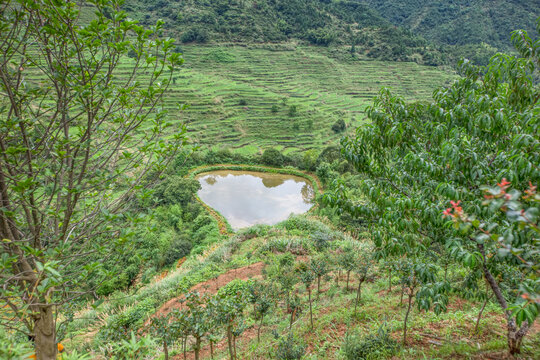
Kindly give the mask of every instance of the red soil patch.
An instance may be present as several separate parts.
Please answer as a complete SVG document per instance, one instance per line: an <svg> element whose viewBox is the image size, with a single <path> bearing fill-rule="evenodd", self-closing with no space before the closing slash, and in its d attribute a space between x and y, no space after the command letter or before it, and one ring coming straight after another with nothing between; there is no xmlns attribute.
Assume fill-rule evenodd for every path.
<svg viewBox="0 0 540 360"><path fill-rule="evenodd" d="M190 289L191 292L198 292L201 294L206 294L213 295L217 293L219 289L235 279L239 279L244 280L261 277L262 271L265 265L261 262L244 267L231 270L224 274L220 275L216 278L200 283ZM184 306L181 301L184 297L182 296L177 298L172 299L163 305L152 317L167 315L174 309L180 309ZM257 328L248 328L237 341L248 342L257 336ZM218 352L227 349L227 340L225 339L214 345L214 352ZM208 344L201 349L200 354L200 359L209 358L211 353L209 344ZM195 355L193 351L188 351L186 359L194 359ZM183 354L174 357L174 359L184 359Z"/></svg>
<svg viewBox="0 0 540 360"><path fill-rule="evenodd" d="M220 275L216 278L200 283L190 289L191 292L198 292L201 294L205 294L214 295L222 287L226 285L233 280L238 279L245 280L261 276L262 270L264 267L264 263L260 262L244 267L231 270L224 274ZM184 306L181 301L184 297L182 296L170 300L163 305L152 317L166 315L174 309L180 309Z"/></svg>

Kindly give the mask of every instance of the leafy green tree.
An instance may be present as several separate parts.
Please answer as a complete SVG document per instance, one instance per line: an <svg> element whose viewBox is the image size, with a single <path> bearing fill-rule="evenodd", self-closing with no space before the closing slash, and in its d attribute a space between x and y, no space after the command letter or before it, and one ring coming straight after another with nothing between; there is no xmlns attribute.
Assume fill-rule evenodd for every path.
<svg viewBox="0 0 540 360"><path fill-rule="evenodd" d="M12 325L34 339L37 359L57 359L55 317L63 305L94 290L83 287L94 278L104 278L101 263L116 249L121 248L130 234L129 223L138 220L127 213L128 199L146 193L150 179L162 172L183 141L185 130L182 126L171 136L162 136L170 124L159 104L172 76L183 60L174 51L173 39L161 39L162 23L145 30L120 10L122 0L87 2L95 9L95 16L82 27L79 18L81 2L13 0L3 2L0 14L0 90L3 94L0 109L0 232L2 259L0 263L0 306L8 305L11 315L0 318L2 323L12 318ZM129 50L136 51L136 59L128 60ZM122 66L122 76L117 72L126 60L130 71ZM136 75L148 73L143 80Z"/></svg>
<svg viewBox="0 0 540 360"><path fill-rule="evenodd" d="M335 133L339 133L343 132L346 128L346 125L344 120L343 119L339 119L332 125L332 129Z"/></svg>
<svg viewBox="0 0 540 360"><path fill-rule="evenodd" d="M169 360L169 348L179 336L178 329L178 322L174 322L172 318L172 313L167 314L169 315L163 316L157 316L152 318L149 325L150 331L155 337L155 338L160 339L163 345L163 348L165 360Z"/></svg>
<svg viewBox="0 0 540 360"><path fill-rule="evenodd" d="M228 344L229 354L231 360L237 359L236 348L236 339L243 331L245 327L244 320L244 311L246 303L244 300L243 292L240 291L233 295L218 292L213 301L213 305L217 322L224 325L225 327Z"/></svg>
<svg viewBox="0 0 540 360"><path fill-rule="evenodd" d="M316 257L311 259L310 264L310 268L312 272L316 275L317 281L317 298L319 298L321 291L321 280L323 276L327 274L330 270L328 265L328 261L324 254L321 254Z"/></svg>
<svg viewBox="0 0 540 360"><path fill-rule="evenodd" d="M213 323L211 314L207 306L209 299L208 295L204 294L200 294L197 292L189 292L185 297L185 306L187 307L186 318L184 322L188 327L187 331L195 340L193 347L196 360L198 360L201 348L202 339L206 336L214 324Z"/></svg>
<svg viewBox="0 0 540 360"><path fill-rule="evenodd" d="M418 103L408 104L384 89L368 113L372 123L358 129L355 137L344 139L342 143L344 155L364 177L359 187L365 197L365 202L358 202L348 197L346 187L335 186L335 190L325 195L325 201L353 214L373 222L372 236L377 249L383 258L401 253L413 253L425 259L432 257L435 249L441 249L459 263L473 270L480 270L506 316L508 345L511 354L519 353L522 341L537 315L537 311L524 310L522 303L524 292L518 287L522 280L529 284L530 269L522 266L520 257L528 263L538 263L538 243L533 231L514 222L504 225L504 230L513 235L493 238L488 235L477 237L452 226L441 215L449 199L453 201L451 210L468 214L473 219L500 219L491 223L505 224L496 208L482 208L482 185L495 183L506 177L508 181L499 183L502 189L511 182L519 192L526 189L529 181L536 185L540 180L540 141L538 137L540 88L536 77L540 64L540 40L533 41L525 31L516 31L512 37L520 56L497 54L487 67L477 67L464 60L460 65L461 78L448 88L443 88L435 92L433 104ZM424 285L432 288L430 292L434 298L437 294L433 291L446 291L447 286L436 279ZM509 268L518 276L506 277L501 275ZM502 249L521 249L518 255ZM537 29L540 35L540 18ZM429 292L420 290L423 295Z"/></svg>
<svg viewBox="0 0 540 360"><path fill-rule="evenodd" d="M289 108L288 113L289 117L294 117L296 116L298 112L298 108L297 105L290 105Z"/></svg>
<svg viewBox="0 0 540 360"><path fill-rule="evenodd" d="M300 273L300 278L302 282L305 286L308 292L308 298L310 314L310 320L311 328L314 328L313 320L312 301L312 291L311 287L316 277L315 273L314 273L306 263L301 263L298 269Z"/></svg>
<svg viewBox="0 0 540 360"><path fill-rule="evenodd" d="M260 332L264 318L269 312L273 301L272 300L271 292L267 286L260 282L249 282L247 286L247 290L248 300L253 306L253 313L255 320L259 320L259 325L257 331L257 335L258 343L260 340Z"/></svg>
<svg viewBox="0 0 540 360"><path fill-rule="evenodd" d="M354 261L354 266L353 271L357 274L359 283L357 289L357 297L356 297L354 313L356 313L357 307L361 300L361 294L362 284L367 280L370 275L370 272L373 261L373 256L372 252L366 249L362 249L358 254L355 263Z"/></svg>
<svg viewBox="0 0 540 360"><path fill-rule="evenodd" d="M339 254L338 261L340 267L345 270L346 274L346 291L349 291L350 273L358 267L358 255L352 247L345 247L341 253Z"/></svg>
<svg viewBox="0 0 540 360"><path fill-rule="evenodd" d="M268 165L272 166L277 167L283 166L284 161L284 157L283 156L279 150L273 148L269 148L264 151L261 159L262 163Z"/></svg>
<svg viewBox="0 0 540 360"><path fill-rule="evenodd" d="M540 196L537 192L537 187L531 183L523 196L521 192L514 190L510 190L510 183L504 180L495 187L484 187L486 192L484 205L502 212L507 218L492 218L487 221L482 221L478 218L465 214L460 204L455 204L444 212L444 216L451 217L456 225L466 234L483 244L495 243L498 249L497 254L499 258L517 261L522 277L519 278L518 297L512 306L507 304L504 308L508 316L515 316L517 325L525 330L527 324L532 324L538 315L540 308L540 259L538 255L540 239ZM494 291L492 295L496 297L499 302L507 301L502 291ZM524 239L517 247L513 240L513 236L519 236ZM496 280L487 276L486 281L491 288L498 288L491 284ZM486 301L492 297L486 297Z"/></svg>
<svg viewBox="0 0 540 360"><path fill-rule="evenodd" d="M266 294L264 294L258 298L255 304L255 319L259 321L259 325L257 329L257 341L260 342L260 332L265 316L269 313L271 308L272 302L271 297Z"/></svg>

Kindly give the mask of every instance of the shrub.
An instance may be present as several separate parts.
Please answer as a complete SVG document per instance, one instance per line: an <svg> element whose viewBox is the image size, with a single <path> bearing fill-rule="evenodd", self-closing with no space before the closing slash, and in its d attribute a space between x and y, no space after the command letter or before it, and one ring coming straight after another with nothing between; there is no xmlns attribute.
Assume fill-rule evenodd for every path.
<svg viewBox="0 0 540 360"><path fill-rule="evenodd" d="M271 109L272 114L273 113L277 113L279 109L278 105L274 104Z"/></svg>
<svg viewBox="0 0 540 360"><path fill-rule="evenodd" d="M332 129L335 133L339 133L344 131L346 129L346 125L343 119L339 119L332 125Z"/></svg>
<svg viewBox="0 0 540 360"><path fill-rule="evenodd" d="M332 30L326 29L313 29L315 30L310 30L307 34L307 38L312 44L317 45L327 46L333 42L336 38L336 34L331 31Z"/></svg>
<svg viewBox="0 0 540 360"><path fill-rule="evenodd" d="M399 344L389 336L388 332L380 328L377 334L371 334L364 337L349 334L345 337L345 341L342 347L342 351L345 358L349 360L378 359L385 357L389 357L395 354L399 348Z"/></svg>
<svg viewBox="0 0 540 360"><path fill-rule="evenodd" d="M246 106L247 104L247 100L245 99L241 99L238 104L241 106Z"/></svg>
<svg viewBox="0 0 540 360"><path fill-rule="evenodd" d="M273 148L270 148L265 150L263 154L261 159L262 163L267 165L279 167L283 166L284 160L284 158L282 154L278 150Z"/></svg>
<svg viewBox="0 0 540 360"><path fill-rule="evenodd" d="M205 29L197 27L192 27L183 33L180 39L182 43L193 43L191 42L203 43L207 42L209 39L209 35Z"/></svg>
<svg viewBox="0 0 540 360"><path fill-rule="evenodd" d="M300 359L305 355L306 346L302 343L297 340L291 332L286 338L280 340L278 345L277 354L276 354L278 359L289 360L293 360Z"/></svg>
<svg viewBox="0 0 540 360"><path fill-rule="evenodd" d="M176 262L190 253L192 245L186 238L182 237L177 239L171 244L169 248L166 252L163 257L163 262L164 266L168 266Z"/></svg>
<svg viewBox="0 0 540 360"><path fill-rule="evenodd" d="M197 180L174 175L176 176L170 176L164 181L156 187L154 194L160 204L176 204L178 203L184 206L193 199L194 194L201 188L200 184Z"/></svg>
<svg viewBox="0 0 540 360"><path fill-rule="evenodd" d="M332 239L331 235L327 232L317 231L311 235L311 239L313 243L313 244L317 251L321 251L325 249L329 246Z"/></svg>
<svg viewBox="0 0 540 360"><path fill-rule="evenodd" d="M298 109L296 105L290 105L289 109L288 114L290 117L293 117L297 115Z"/></svg>

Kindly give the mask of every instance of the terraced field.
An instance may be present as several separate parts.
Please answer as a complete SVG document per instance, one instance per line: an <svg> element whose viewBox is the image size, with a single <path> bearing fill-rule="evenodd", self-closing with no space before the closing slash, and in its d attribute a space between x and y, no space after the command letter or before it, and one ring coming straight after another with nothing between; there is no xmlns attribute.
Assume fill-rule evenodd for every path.
<svg viewBox="0 0 540 360"><path fill-rule="evenodd" d="M171 116L187 123L192 141L206 147L228 147L246 154L259 152L268 147L272 146L286 153L324 146L337 141L343 135L332 132L331 127L339 118L345 120L349 131L365 122L365 111L382 87L388 87L408 100L428 100L435 88L451 82L456 74L434 67L422 66L415 63L387 62L368 60L340 60L331 52L340 52L335 48L298 46L293 44L228 45L181 45L185 60L185 64L175 77L165 100L165 106L170 110ZM94 11L92 7L83 6L81 10L81 23L89 23ZM130 74L129 67L133 60L127 58L120 70L122 74ZM179 115L176 107L177 103L190 105L187 110Z"/></svg>
<svg viewBox="0 0 540 360"><path fill-rule="evenodd" d="M166 107L173 110L177 102L189 104L189 108L179 117L187 123L192 139L206 147L230 147L244 153L255 153L271 145L287 153L318 147L337 141L341 135L333 132L330 127L337 119L344 118L350 130L365 121L365 110L382 87L389 87L409 100L428 100L435 88L451 81L455 75L437 68L422 66L412 63L404 63L369 61L341 61L333 58L319 48L297 47L291 50L284 46L273 50L255 46L197 46L183 46L185 65L175 78L166 100Z"/></svg>
<svg viewBox="0 0 540 360"><path fill-rule="evenodd" d="M335 143L343 135L334 133L330 127L339 119L345 120L349 131L365 122L365 111L382 87L388 87L408 100L428 100L436 87L449 83L456 75L438 68L423 66L413 63L354 60L344 61L332 56L326 48L285 45L217 46L183 46L185 64L174 77L165 99L165 105L172 117L187 124L192 141L205 147L227 147L245 154L261 153L266 147L274 147L286 153L302 151ZM117 75L121 78L130 74L134 59L125 58ZM28 74L38 82L41 75L34 67ZM188 109L179 114L176 103L189 105ZM145 74L141 74L139 80L144 83Z"/></svg>

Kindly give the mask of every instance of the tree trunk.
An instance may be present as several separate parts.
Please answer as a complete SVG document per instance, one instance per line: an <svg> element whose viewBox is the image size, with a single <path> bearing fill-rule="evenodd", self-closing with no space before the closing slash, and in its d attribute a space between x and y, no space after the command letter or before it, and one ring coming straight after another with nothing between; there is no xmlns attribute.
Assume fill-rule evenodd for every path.
<svg viewBox="0 0 540 360"><path fill-rule="evenodd" d="M392 271L393 270L389 269L388 285L389 287L388 292L390 293L392 289L392 279L391 274L392 276Z"/></svg>
<svg viewBox="0 0 540 360"><path fill-rule="evenodd" d="M313 321L312 306L311 293L311 289L309 286L308 289L309 304L310 312L310 317L311 327L313 331L314 326Z"/></svg>
<svg viewBox="0 0 540 360"><path fill-rule="evenodd" d="M234 360L234 354L233 350L232 337L231 327L229 324L227 327L227 337L230 360Z"/></svg>
<svg viewBox="0 0 540 360"><path fill-rule="evenodd" d="M214 345L213 341L210 341L211 358L212 359L214 359L214 350L213 345Z"/></svg>
<svg viewBox="0 0 540 360"><path fill-rule="evenodd" d="M291 311L290 323L289 327L289 331L291 330L293 322L294 322L294 317L296 310L292 310L294 311Z"/></svg>
<svg viewBox="0 0 540 360"><path fill-rule="evenodd" d="M478 331L478 329L481 317L486 306L490 299L491 299L493 295L491 296L486 298L486 299L478 315L474 330L474 334L476 334Z"/></svg>
<svg viewBox="0 0 540 360"><path fill-rule="evenodd" d="M508 322L508 341L509 351L511 355L521 354L521 345L523 340L529 329L529 325L526 321L518 331L514 318L510 318Z"/></svg>
<svg viewBox="0 0 540 360"><path fill-rule="evenodd" d="M400 300L400 307L403 303L403 299L405 288L405 287L403 284L402 286Z"/></svg>
<svg viewBox="0 0 540 360"><path fill-rule="evenodd" d="M168 346L166 341L164 341L163 344L164 352L165 360L169 360Z"/></svg>
<svg viewBox="0 0 540 360"><path fill-rule="evenodd" d="M356 314L357 306L358 305L361 298L361 291L362 279L359 279L359 283L357 291L357 296L355 304L354 313L355 314Z"/></svg>
<svg viewBox="0 0 540 360"><path fill-rule="evenodd" d="M413 289L410 288L409 296L408 301L408 307L404 321L404 326L403 341L403 345L406 345L407 327L407 323L409 315L412 305L412 301L414 293Z"/></svg>
<svg viewBox="0 0 540 360"><path fill-rule="evenodd" d="M261 316L261 318L257 332L257 341L260 342L260 330L261 330L264 317L265 316Z"/></svg>
<svg viewBox="0 0 540 360"><path fill-rule="evenodd" d="M347 271L347 275L346 286L346 291L349 291L349 285L350 275L350 271Z"/></svg>
<svg viewBox="0 0 540 360"><path fill-rule="evenodd" d="M195 360L199 360L199 357L201 345L201 338L199 337L195 337L194 351L195 355Z"/></svg>
<svg viewBox="0 0 540 360"><path fill-rule="evenodd" d="M184 337L182 340L182 344L183 350L184 360L188 359L187 358L187 337Z"/></svg>
<svg viewBox="0 0 540 360"><path fill-rule="evenodd" d="M482 266L483 273L486 280L492 290L495 297L506 315L507 321L507 330L508 332L507 339L510 355L520 354L522 341L529 329L529 325L526 321L518 330L516 322L512 315L511 311L508 311L508 305L497 282L489 270L485 262L484 262ZM483 244L477 244L477 246L484 259L486 258Z"/></svg>
<svg viewBox="0 0 540 360"><path fill-rule="evenodd" d="M39 312L34 322L34 327L36 358L38 360L56 360L57 352L55 323L54 319L52 306L37 306L35 311Z"/></svg>
<svg viewBox="0 0 540 360"><path fill-rule="evenodd" d="M233 335L233 348L234 360L238 359L237 358L236 347L236 337L237 336Z"/></svg>
<svg viewBox="0 0 540 360"><path fill-rule="evenodd" d="M319 299L320 289L320 284L321 276L317 276L317 299Z"/></svg>

